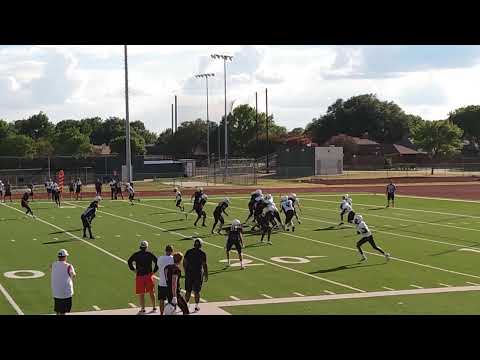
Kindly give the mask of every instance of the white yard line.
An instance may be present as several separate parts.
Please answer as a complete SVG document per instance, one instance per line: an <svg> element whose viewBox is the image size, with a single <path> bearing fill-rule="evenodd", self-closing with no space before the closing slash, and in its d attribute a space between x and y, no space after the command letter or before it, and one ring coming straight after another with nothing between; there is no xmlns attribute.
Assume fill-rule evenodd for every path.
<svg viewBox="0 0 480 360"><path fill-rule="evenodd" d="M420 286L414 284L410 284L410 286L418 289L424 289L422 288L424 287Z"/></svg>
<svg viewBox="0 0 480 360"><path fill-rule="evenodd" d="M383 286L381 287L384 289L390 291L394 291L395 289Z"/></svg>
<svg viewBox="0 0 480 360"><path fill-rule="evenodd" d="M0 284L0 291L4 296L8 302L16 312L19 315L24 315L23 311L20 308L17 304L4 287Z"/></svg>
<svg viewBox="0 0 480 360"><path fill-rule="evenodd" d="M480 286L480 284L471 282L466 281L468 282L465 283L475 286Z"/></svg>
<svg viewBox="0 0 480 360"><path fill-rule="evenodd" d="M101 311L101 308L95 305L91 306L97 311Z"/></svg>
<svg viewBox="0 0 480 360"><path fill-rule="evenodd" d="M439 285L446 287L451 287L451 285L442 283L439 283Z"/></svg>
<svg viewBox="0 0 480 360"><path fill-rule="evenodd" d="M241 300L237 297L233 296L228 296L235 301L239 301Z"/></svg>
<svg viewBox="0 0 480 360"><path fill-rule="evenodd" d="M138 308L138 306L132 303L128 303L128 305L132 308Z"/></svg>
<svg viewBox="0 0 480 360"><path fill-rule="evenodd" d="M293 292L294 295L301 297L305 297L305 295L298 292Z"/></svg>
<svg viewBox="0 0 480 360"><path fill-rule="evenodd" d="M463 286L461 287L448 287L436 288L414 289L387 291L370 292L327 295L311 296L299 297L299 296L287 298L261 299L253 300L230 301L218 302L211 302L210 305L221 307L238 306L271 304L288 303L335 300L369 298L393 296L410 295L431 294L474 291L480 291L480 286Z"/></svg>
<svg viewBox="0 0 480 360"><path fill-rule="evenodd" d="M332 295L336 294L337 293L328 290L324 290L325 293Z"/></svg>
<svg viewBox="0 0 480 360"><path fill-rule="evenodd" d="M274 298L266 294L262 294L260 295L268 299L271 299Z"/></svg>

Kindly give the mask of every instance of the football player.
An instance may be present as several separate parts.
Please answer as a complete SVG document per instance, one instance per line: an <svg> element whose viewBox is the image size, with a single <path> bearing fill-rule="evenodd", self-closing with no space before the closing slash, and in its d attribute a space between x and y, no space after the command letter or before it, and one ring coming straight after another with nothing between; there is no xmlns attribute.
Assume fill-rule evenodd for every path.
<svg viewBox="0 0 480 360"><path fill-rule="evenodd" d="M27 190L23 195L21 199L21 207L26 209L26 215L30 214L34 219L35 217L28 203L30 194L30 189L27 189Z"/></svg>
<svg viewBox="0 0 480 360"><path fill-rule="evenodd" d="M300 204L296 194L295 193L292 193L288 195L288 200L291 200L293 205L294 211L294 215L298 223L301 224L301 222L299 218L297 213L296 208L301 211Z"/></svg>
<svg viewBox="0 0 480 360"><path fill-rule="evenodd" d="M195 210L197 214L197 218L194 224L194 226L197 226L197 224L201 217L203 217L203 221L202 226L206 226L205 222L206 220L206 212L204 211L204 207L207 201L208 197L206 194L202 194L201 198L200 198L198 203L195 206Z"/></svg>
<svg viewBox="0 0 480 360"><path fill-rule="evenodd" d="M385 256L388 262L390 254L386 252L376 245L375 240L374 242L373 236L369 229L367 225L364 221L362 215L356 215L354 219L354 223L356 226L357 234L361 235L361 239L357 242L356 246L361 256L361 261L365 261L368 259L363 252L361 246L367 242L376 250Z"/></svg>
<svg viewBox="0 0 480 360"><path fill-rule="evenodd" d="M126 186L127 191L129 196L129 200L131 205L134 205L133 200L134 202L135 192L131 183L127 183Z"/></svg>
<svg viewBox="0 0 480 360"><path fill-rule="evenodd" d="M249 202L248 204L249 214L246 220L245 221L246 224L250 218L254 215L254 209L255 203L258 201L257 198L260 198L258 197L262 196L262 190L258 189L257 190L251 193L251 197Z"/></svg>
<svg viewBox="0 0 480 360"><path fill-rule="evenodd" d="M241 223L238 219L234 219L228 231L226 242L226 247L225 245L227 260L227 267L231 266L230 265L230 261L229 252L234 245L236 248L240 262L240 266L242 270L244 269L243 262L242 252L243 244L243 229Z"/></svg>
<svg viewBox="0 0 480 360"><path fill-rule="evenodd" d="M227 216L229 216L225 211L228 207L230 203L230 202L229 198L226 198L219 202L213 213L214 219L214 223L211 231L212 235L217 224L217 223L221 223L220 224L217 234L218 233L219 235L223 227L225 221L222 215L223 213Z"/></svg>
<svg viewBox="0 0 480 360"><path fill-rule="evenodd" d="M293 221L293 218L295 214L295 211L294 206L292 200L287 197L289 196L283 196L282 198L281 207L281 211L283 211L285 215L285 228L288 232L289 231L291 226L293 233L295 230L295 225Z"/></svg>
<svg viewBox="0 0 480 360"><path fill-rule="evenodd" d="M353 221L355 214L349 201L347 200L349 199L348 195L344 195L343 197L342 195L342 201L340 205L340 221L339 226L344 224L343 219L344 221L344 215L347 214L347 220L350 224Z"/></svg>
<svg viewBox="0 0 480 360"><path fill-rule="evenodd" d="M83 237L86 238L86 231L88 228L90 239L94 239L94 236L92 235L91 226L92 222L96 215L96 212L98 208L99 201L100 197L96 197L95 199L82 214L81 217L82 222L83 226Z"/></svg>

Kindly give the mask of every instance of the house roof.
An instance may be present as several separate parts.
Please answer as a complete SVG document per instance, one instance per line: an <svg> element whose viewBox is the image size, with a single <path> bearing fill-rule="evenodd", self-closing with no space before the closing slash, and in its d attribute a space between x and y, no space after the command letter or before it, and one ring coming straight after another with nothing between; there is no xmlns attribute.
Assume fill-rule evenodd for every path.
<svg viewBox="0 0 480 360"><path fill-rule="evenodd" d="M380 144L374 141L369 139L365 139L357 137L351 137L354 143L358 145L378 145Z"/></svg>
<svg viewBox="0 0 480 360"><path fill-rule="evenodd" d="M396 144L386 144L384 145L385 151L384 149L385 154L391 154L408 155L412 155L421 154L424 152L417 151L415 150L402 145Z"/></svg>

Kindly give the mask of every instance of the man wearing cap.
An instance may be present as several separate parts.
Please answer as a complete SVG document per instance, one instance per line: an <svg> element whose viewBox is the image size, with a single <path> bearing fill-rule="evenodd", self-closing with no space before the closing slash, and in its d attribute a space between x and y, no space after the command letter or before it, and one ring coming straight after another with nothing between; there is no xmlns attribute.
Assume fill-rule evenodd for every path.
<svg viewBox="0 0 480 360"><path fill-rule="evenodd" d="M154 283L153 278L154 273L158 271L157 258L156 256L147 250L149 245L147 241L141 241L140 246L140 250L134 253L128 260L129 269L136 272L136 293L139 297L141 309L138 314L145 314L145 299L144 297L145 293L149 293L152 304L152 312L156 312L155 301ZM154 264L154 268L152 271L152 264ZM135 263L135 266L132 264Z"/></svg>
<svg viewBox="0 0 480 360"><path fill-rule="evenodd" d="M58 259L51 266L51 286L54 299L54 310L57 315L64 315L70 312L72 307L72 297L74 293L73 286L73 279L76 275L75 271L72 265L67 262L67 257L69 254L66 249L62 249L57 253Z"/></svg>
<svg viewBox="0 0 480 360"><path fill-rule="evenodd" d="M194 240L194 247L188 250L184 256L183 265L185 272L185 291L186 289L185 299L187 303L189 302L192 290L195 294L195 311L199 311L200 294L203 282L203 280L208 281L208 271L206 254L201 250L203 239L198 238Z"/></svg>
<svg viewBox="0 0 480 360"><path fill-rule="evenodd" d="M167 245L165 249L165 256L159 256L157 261L158 269L158 300L160 312L160 316L164 314L165 304L163 303L167 300L167 296L168 292L166 279L165 274L165 267L174 263L172 254L173 252L173 248L171 245Z"/></svg>

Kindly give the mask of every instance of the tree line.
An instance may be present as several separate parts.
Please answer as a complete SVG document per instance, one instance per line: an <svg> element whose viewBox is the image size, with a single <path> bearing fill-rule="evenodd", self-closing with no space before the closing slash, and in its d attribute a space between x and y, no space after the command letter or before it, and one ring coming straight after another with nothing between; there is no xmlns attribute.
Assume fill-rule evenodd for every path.
<svg viewBox="0 0 480 360"><path fill-rule="evenodd" d="M325 114L313 119L305 128L298 127L288 132L286 128L276 124L273 114L266 117L266 113L255 113L255 109L246 104L238 106L227 116L229 155L236 157L251 157L260 156L273 151L286 142L302 144L309 141L322 145L334 135L343 134L350 136L361 136L367 133L369 138L381 143L394 143L410 138L419 149L428 153L432 158L452 156L461 151L463 146L463 140L468 140L472 149L478 152L480 141L480 106L474 105L463 107L450 112L446 119L434 121L425 121L419 116L408 114L392 101L380 101L375 94L362 94L345 100L339 99L329 106ZM104 120L98 117L75 120L65 120L52 124L45 113L41 112L26 119L9 122L0 119L0 156L86 155L92 151L92 145L110 145L112 152L124 155L125 149L125 120L120 118L111 117ZM147 129L142 121L131 122L131 147L134 155L146 153L146 145L155 144L159 153L176 156L187 156L205 153L208 127L206 120L195 120L182 122L174 134L170 128L157 135ZM220 124L210 121L210 152L218 158L218 150L220 146L220 157L224 152L224 140L225 120L223 116ZM269 140L267 149L267 120Z"/></svg>

